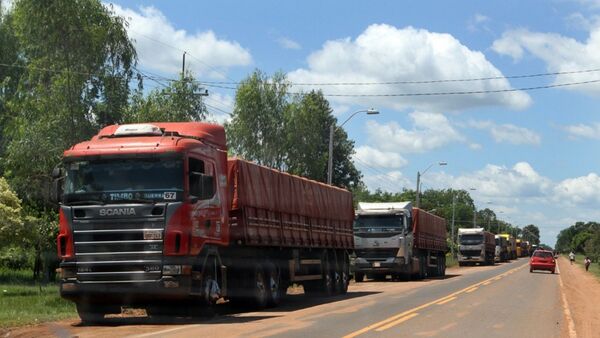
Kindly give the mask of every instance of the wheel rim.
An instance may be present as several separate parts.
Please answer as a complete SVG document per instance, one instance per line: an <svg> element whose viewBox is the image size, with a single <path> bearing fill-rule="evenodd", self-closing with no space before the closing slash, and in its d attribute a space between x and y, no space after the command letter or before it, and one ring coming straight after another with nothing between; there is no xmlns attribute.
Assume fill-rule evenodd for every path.
<svg viewBox="0 0 600 338"><path fill-rule="evenodd" d="M264 276L262 272L257 270L255 280L255 288L256 292L257 302L261 305L263 304L265 299L266 299L266 289L265 285Z"/></svg>

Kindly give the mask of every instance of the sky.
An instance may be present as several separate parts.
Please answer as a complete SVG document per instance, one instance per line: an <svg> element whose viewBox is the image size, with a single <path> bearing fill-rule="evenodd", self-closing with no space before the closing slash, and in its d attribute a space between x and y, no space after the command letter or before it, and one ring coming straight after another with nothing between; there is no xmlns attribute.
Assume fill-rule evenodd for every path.
<svg viewBox="0 0 600 338"><path fill-rule="evenodd" d="M378 115L358 114L343 126L357 146L354 161L369 188L394 192L415 187L417 172L430 168L422 177L423 189L465 189L470 191L479 209L490 208L501 218L521 227L533 223L541 229L541 241L553 246L558 232L578 221L600 220L600 111L600 0L464 1L227 1L195 2L179 1L117 1L106 4L128 21L128 32L135 41L141 71L175 79L181 70L182 54L186 51L186 67L200 80L206 82L209 95L205 100L213 120L224 122L233 108L236 84L257 68L269 74L279 71L287 73L294 92L322 89L340 122L357 111L373 107L379 111ZM447 95L415 95L413 94L456 93ZM159 85L146 80L147 87ZM529 91L524 88L548 87Z"/></svg>

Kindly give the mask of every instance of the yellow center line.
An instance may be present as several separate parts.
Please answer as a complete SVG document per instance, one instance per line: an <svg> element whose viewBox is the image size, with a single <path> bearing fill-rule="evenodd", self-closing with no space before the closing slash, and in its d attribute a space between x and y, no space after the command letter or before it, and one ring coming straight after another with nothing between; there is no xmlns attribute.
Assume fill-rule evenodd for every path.
<svg viewBox="0 0 600 338"><path fill-rule="evenodd" d="M375 331L381 332L401 323L410 319L418 315L418 313L412 313L408 315L390 323L381 327L377 328Z"/></svg>
<svg viewBox="0 0 600 338"><path fill-rule="evenodd" d="M486 286L492 283L490 282L492 281L488 281L482 284L482 285Z"/></svg>
<svg viewBox="0 0 600 338"><path fill-rule="evenodd" d="M372 324L361 329L344 336L343 338L353 338L372 330L376 330L378 328L400 319L408 315L438 303L465 292L470 289L477 287L483 284L483 283L491 281L500 277L501 276L496 276L469 286L461 290L455 292L448 295L427 303L421 305L414 308L390 317L379 322ZM525 263L524 265L514 268L508 271L512 272L527 266Z"/></svg>
<svg viewBox="0 0 600 338"><path fill-rule="evenodd" d="M470 293L477 290L478 288L479 287L474 287L470 289L465 291L465 293Z"/></svg>
<svg viewBox="0 0 600 338"><path fill-rule="evenodd" d="M442 305L447 303L453 300L457 299L457 297L455 296L450 298L449 298L440 302L436 303L438 305Z"/></svg>

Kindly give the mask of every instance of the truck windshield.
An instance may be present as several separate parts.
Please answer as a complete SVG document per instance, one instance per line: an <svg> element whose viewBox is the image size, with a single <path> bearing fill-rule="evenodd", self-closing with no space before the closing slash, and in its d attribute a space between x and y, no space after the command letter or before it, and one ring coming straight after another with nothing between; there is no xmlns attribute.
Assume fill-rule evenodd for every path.
<svg viewBox="0 0 600 338"><path fill-rule="evenodd" d="M183 191L183 160L178 158L154 158L116 159L85 160L66 162L66 175L64 189L64 202L68 204L75 202L113 202L134 200L154 202L159 201L176 201L182 199Z"/></svg>
<svg viewBox="0 0 600 338"><path fill-rule="evenodd" d="M404 219L402 215L361 215L356 218L354 223L354 227L355 231L362 232L402 232L404 229Z"/></svg>
<svg viewBox="0 0 600 338"><path fill-rule="evenodd" d="M479 234L464 234L460 236L459 241L462 244L479 244L483 242L483 235Z"/></svg>

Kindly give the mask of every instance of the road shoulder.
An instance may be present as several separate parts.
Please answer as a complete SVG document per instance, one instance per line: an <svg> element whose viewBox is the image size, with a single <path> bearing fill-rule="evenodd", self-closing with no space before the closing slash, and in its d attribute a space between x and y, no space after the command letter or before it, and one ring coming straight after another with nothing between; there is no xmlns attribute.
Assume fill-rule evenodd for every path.
<svg viewBox="0 0 600 338"><path fill-rule="evenodd" d="M578 338L594 337L600 330L600 313L599 309L600 303L600 282L591 274L586 272L579 265L572 265L563 257L559 257L558 261L564 293L568 304L570 313L573 318L576 333Z"/></svg>

